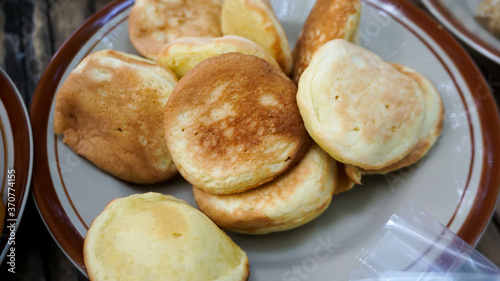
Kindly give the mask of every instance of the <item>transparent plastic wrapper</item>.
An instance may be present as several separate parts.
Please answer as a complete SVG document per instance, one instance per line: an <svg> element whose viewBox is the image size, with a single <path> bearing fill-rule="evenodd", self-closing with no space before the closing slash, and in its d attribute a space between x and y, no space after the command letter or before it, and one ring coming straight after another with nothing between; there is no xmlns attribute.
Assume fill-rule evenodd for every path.
<svg viewBox="0 0 500 281"><path fill-rule="evenodd" d="M380 231L376 233L374 239L368 243L357 257L362 265L351 273L350 281L408 281L412 280L427 281L493 281L500 280L500 269L476 250L422 209L412 202L391 216L389 220Z"/></svg>

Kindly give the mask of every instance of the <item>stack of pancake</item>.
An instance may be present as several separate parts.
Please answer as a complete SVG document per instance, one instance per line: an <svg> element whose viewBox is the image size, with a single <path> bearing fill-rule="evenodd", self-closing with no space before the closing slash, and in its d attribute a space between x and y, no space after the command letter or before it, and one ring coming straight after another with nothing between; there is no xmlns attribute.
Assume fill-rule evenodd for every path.
<svg viewBox="0 0 500 281"><path fill-rule="evenodd" d="M256 56L237 53L228 53L204 60L181 79L170 97L166 108L165 127L165 136L168 148L179 171L194 187L195 198L199 208L221 227L239 232L250 233L264 233L292 228L311 220L325 210L330 202L336 182L336 162L316 145L310 146L310 139L304 127L295 99L297 87L279 68Z"/></svg>
<svg viewBox="0 0 500 281"><path fill-rule="evenodd" d="M133 257L142 257L157 247L166 250L156 254L169 257L167 263L176 259L179 246L191 253L200 232L218 233L204 243L215 247L202 248L202 256L209 260L211 251L230 258L196 267L190 259L183 259L179 267L168 268L174 277L194 271L205 271L230 277L209 280L244 280L248 275L246 255L226 237L213 229L208 218L221 228L246 234L260 234L291 229L311 221L327 209L334 195L351 189L366 174L386 173L412 164L422 158L436 141L442 129L443 107L439 94L430 81L416 71L402 65L385 62L375 54L354 44L360 16L360 1L318 0L312 9L292 53L282 27L267 0L205 0L167 1L138 0L132 8L129 22L130 38L137 51L148 59L111 50L100 51L87 56L68 77L57 94L54 121L55 133L64 134L64 142L103 170L123 180L138 183L164 182L178 171L191 184L198 207L207 217L177 199L156 194L143 194L113 201L93 223L85 241L85 259L91 280L102 280L114 274L125 277L128 264L142 268L143 264ZM148 235L152 244L130 246L132 240L142 240L137 235ZM107 253L97 254L103 243L113 245ZM154 227L144 234L141 218ZM151 269L150 277L168 273Z"/></svg>

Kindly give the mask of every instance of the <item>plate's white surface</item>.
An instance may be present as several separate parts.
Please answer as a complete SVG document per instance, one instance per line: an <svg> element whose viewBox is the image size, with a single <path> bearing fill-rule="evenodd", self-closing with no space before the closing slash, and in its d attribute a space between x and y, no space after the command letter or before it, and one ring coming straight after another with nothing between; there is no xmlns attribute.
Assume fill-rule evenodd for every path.
<svg viewBox="0 0 500 281"><path fill-rule="evenodd" d="M500 38L495 37L484 28L476 21L475 16L477 8L483 0L421 0L425 5L436 18L448 29L456 36L466 44L480 53L499 64L500 64ZM442 6L444 8L444 12L436 6L437 4ZM491 51L492 48L494 52Z"/></svg>
<svg viewBox="0 0 500 281"><path fill-rule="evenodd" d="M456 233L460 229L470 212L478 191L483 159L482 130L471 93L450 56L422 29L385 1L371 0L363 4L360 28L360 44L389 61L404 64L424 74L433 82L442 95L445 111L442 136L426 157L413 166L384 176L367 176L363 178L363 185L343 194L334 197L330 208L317 219L302 227L290 231L260 236L248 236L229 233L233 240L246 251L250 259L251 275L250 280L347 280L351 270L357 266L356 256L375 231L381 227L395 210L412 200ZM136 185L121 181L101 171L89 162L72 152L62 141L62 137L54 137L53 125L54 102L49 114L46 150L50 167L50 176L59 199L72 224L83 237L92 221L112 199L140 192L155 191L176 196L194 205L191 186L179 176L160 184L150 185ZM93 51L109 48L136 54L128 38L128 9L107 23L82 47L65 71L61 83L84 56ZM311 1L299 1L271 0L293 46L311 5Z"/></svg>

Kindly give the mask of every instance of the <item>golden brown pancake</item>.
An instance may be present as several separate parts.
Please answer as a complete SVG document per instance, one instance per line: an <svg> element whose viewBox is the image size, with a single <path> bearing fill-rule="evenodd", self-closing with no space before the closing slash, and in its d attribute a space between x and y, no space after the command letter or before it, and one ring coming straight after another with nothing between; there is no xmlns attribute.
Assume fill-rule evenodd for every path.
<svg viewBox="0 0 500 281"><path fill-rule="evenodd" d="M336 39L325 44L315 53L309 65L300 78L297 99L298 105L306 127L311 137L337 161L369 170L380 169L403 159L416 145L423 129L426 113L425 103L422 90L415 80L399 71L370 51L341 39Z"/></svg>
<svg viewBox="0 0 500 281"><path fill-rule="evenodd" d="M278 20L271 5L268 0L224 0L222 11L222 16L221 21L222 31L224 35L238 35L249 39L255 42L261 46L274 57L281 67L285 74L289 75L292 70L292 56L288 40L281 24Z"/></svg>
<svg viewBox="0 0 500 281"><path fill-rule="evenodd" d="M392 65L399 71L415 80L422 90L425 103L426 115L421 134L415 148L402 159L397 162L378 170L362 170L361 173L366 174L384 174L414 164L423 157L424 157L437 140L442 131L444 113L444 109L440 94L431 82L421 74L405 66L394 63Z"/></svg>
<svg viewBox="0 0 500 281"><path fill-rule="evenodd" d="M124 281L152 280L229 281L240 281L247 280L249 273L249 265L247 255L222 231L208 218L198 210L185 202L174 197L151 192L142 194L137 194L111 201L101 213L93 221L86 235L83 247L85 268L91 281L117 280Z"/></svg>
<svg viewBox="0 0 500 281"><path fill-rule="evenodd" d="M152 183L165 180L176 174L176 168L167 149L163 134L163 126L164 110L168 97L177 83L177 78L169 69L139 57L112 50L105 50L89 54L70 74L57 93L55 102L54 129L56 134L64 134L64 142L75 152L85 157L101 169L123 180L138 183Z"/></svg>
<svg viewBox="0 0 500 281"><path fill-rule="evenodd" d="M251 234L261 234L292 229L302 225L316 218L329 206L333 193L337 185L336 175L337 171L337 162L315 144L312 144L309 150L303 158L294 168L274 180L256 188L241 193L225 195L214 195L193 187L195 199L199 208L221 228L237 232Z"/></svg>
<svg viewBox="0 0 500 281"><path fill-rule="evenodd" d="M190 71L180 80L168 101L165 120L165 137L175 163L183 177L193 185L208 192L216 194L227 194L245 191L269 181L281 174L300 160L307 150L310 141L298 110L295 97L297 89L294 84L279 68L256 56L237 53L226 53L203 61Z"/></svg>
<svg viewBox="0 0 500 281"><path fill-rule="evenodd" d="M176 39L167 44L160 52L157 58L157 63L168 67L176 74L179 79L183 77L186 73L202 61L210 57L230 52L236 52L258 56L264 59L274 65L279 66L275 59L265 50L256 43L248 39L239 36L231 35L214 38L190 37L184 37Z"/></svg>
<svg viewBox="0 0 500 281"><path fill-rule="evenodd" d="M222 0L136 0L130 12L129 21L129 33L130 41L139 53L148 58L155 59L158 54L165 44L177 38L189 36L204 37L215 37L222 36L220 25L220 21L222 4Z"/></svg>
<svg viewBox="0 0 500 281"><path fill-rule="evenodd" d="M361 0L317 0L310 13L303 27L293 51L293 59L294 65L292 79L297 84L302 73L308 65L313 55L323 44L334 39L343 39L353 42L359 23L361 12Z"/></svg>

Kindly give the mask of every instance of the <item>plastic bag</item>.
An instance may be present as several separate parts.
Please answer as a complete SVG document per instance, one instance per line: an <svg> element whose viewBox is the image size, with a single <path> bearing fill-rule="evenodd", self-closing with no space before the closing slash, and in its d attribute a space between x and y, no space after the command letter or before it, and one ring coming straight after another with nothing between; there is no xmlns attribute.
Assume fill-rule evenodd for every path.
<svg viewBox="0 0 500 281"><path fill-rule="evenodd" d="M350 281L407 281L411 280L430 281L487 281L500 281L500 269L471 246L461 239L414 203L410 203L407 207L400 210L393 215L381 230L377 232L373 240L363 248L357 258L361 261L362 267L351 272Z"/></svg>

